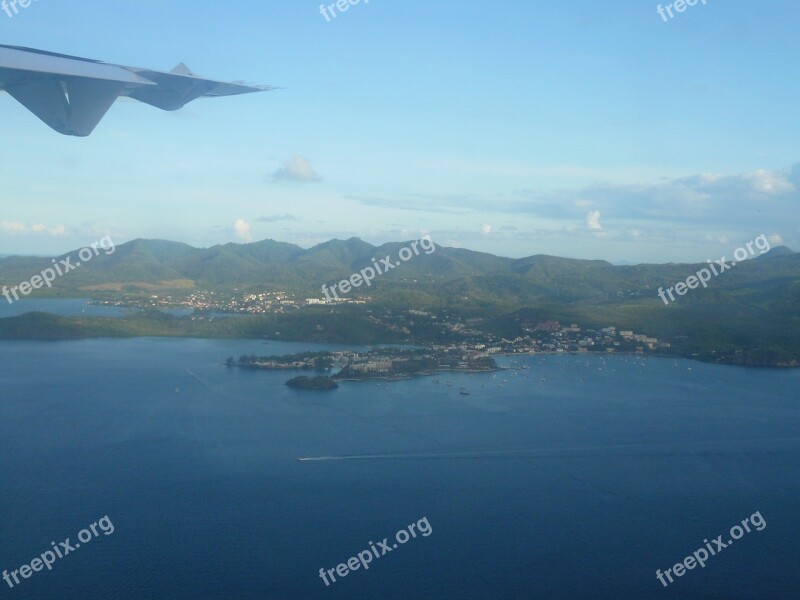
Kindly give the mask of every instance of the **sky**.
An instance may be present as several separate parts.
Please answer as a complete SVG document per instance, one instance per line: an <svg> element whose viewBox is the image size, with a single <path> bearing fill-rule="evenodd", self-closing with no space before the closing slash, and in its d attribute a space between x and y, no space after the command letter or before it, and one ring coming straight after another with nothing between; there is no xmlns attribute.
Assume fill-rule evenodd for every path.
<svg viewBox="0 0 800 600"><path fill-rule="evenodd" d="M85 246L107 234L118 244L137 238L170 239L200 247L272 239L308 247L335 238L359 237L373 244L431 236L436 243L514 257L542 254L630 263L699 261L721 257L763 234L775 245L800 249L800 118L799 4L787 1L708 0L661 18L655 2L642 0L533 2L516 0L494 3L471 0L364 0L333 17L322 15L319 0L211 2L203 0L37 0L11 18L0 11L0 42L164 71L181 62L205 77L280 86L272 92L197 101L172 114L131 100L119 100L89 138L57 135L4 92L0 96L0 254L53 255Z"/></svg>

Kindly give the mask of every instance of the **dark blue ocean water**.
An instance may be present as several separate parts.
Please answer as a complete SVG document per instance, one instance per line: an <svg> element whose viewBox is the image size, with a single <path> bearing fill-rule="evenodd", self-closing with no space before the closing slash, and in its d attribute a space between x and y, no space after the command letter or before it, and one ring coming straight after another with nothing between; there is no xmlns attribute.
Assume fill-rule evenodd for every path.
<svg viewBox="0 0 800 600"><path fill-rule="evenodd" d="M108 514L116 531L92 541L11 589L0 580L0 598L161 599L433 598L476 599L535 598L759 598L800 598L800 401L800 371L749 370L681 361L627 357L543 356L504 358L503 364L530 367L496 374L452 375L395 382L345 383L333 393L298 392L282 385L291 374L230 370L220 365L228 355L282 353L313 347L305 345L228 340L134 339L52 343L0 342L0 569L14 570L68 537ZM704 544L759 510L767 528L748 534L665 589L654 577ZM433 534L416 538L326 588L317 571L330 568L426 516ZM297 461L299 457L362 457L358 460Z"/></svg>

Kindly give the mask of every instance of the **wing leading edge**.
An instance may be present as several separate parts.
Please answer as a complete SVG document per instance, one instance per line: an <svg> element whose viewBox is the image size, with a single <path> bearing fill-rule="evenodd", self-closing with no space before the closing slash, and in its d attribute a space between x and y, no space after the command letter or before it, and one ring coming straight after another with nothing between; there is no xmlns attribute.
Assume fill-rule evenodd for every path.
<svg viewBox="0 0 800 600"><path fill-rule="evenodd" d="M198 98L244 94L275 89L269 86L256 86L235 82L224 82L205 79L194 74L182 63L170 72L129 67L22 47L0 45L0 88L16 99L50 127L61 134L84 137L91 133L118 97L126 96L164 110L173 111Z"/></svg>

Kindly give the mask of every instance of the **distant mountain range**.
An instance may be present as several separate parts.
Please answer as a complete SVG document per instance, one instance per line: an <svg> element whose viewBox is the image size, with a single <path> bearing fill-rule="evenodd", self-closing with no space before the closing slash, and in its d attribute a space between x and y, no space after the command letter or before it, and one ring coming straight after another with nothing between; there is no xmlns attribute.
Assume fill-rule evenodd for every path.
<svg viewBox="0 0 800 600"><path fill-rule="evenodd" d="M56 281L54 287L64 290L77 290L91 286L118 284L168 285L174 281L200 288L242 289L284 286L295 290L318 291L322 285L334 283L387 256L396 263L399 250L410 243L391 243L374 246L358 238L332 240L307 249L291 244L269 240L246 244L228 244L199 249L179 242L139 239L117 246L113 254L108 255L100 248L100 255ZM432 255L423 252L376 279L371 289L362 286L358 292L372 292L388 285L417 279L418 289L435 296L471 296L482 301L525 304L532 300L564 302L615 300L622 298L645 296L655 299L657 287L674 285L706 265L702 264L665 264L615 265L605 261L570 259L544 255L513 259L462 249L437 246ZM712 280L706 293L738 290L737 295L791 299L792 282L800 281L800 254L779 246L767 254L741 264ZM49 258L12 256L0 259L0 285L16 285L52 265ZM73 264L77 259L77 250L57 258L72 257Z"/></svg>
<svg viewBox="0 0 800 600"><path fill-rule="evenodd" d="M763 349L774 348L800 356L800 254L784 247L773 248L769 253L743 262L710 280L707 289L695 288L666 306L658 296L658 289L671 287L697 272L707 264L660 264L616 265L600 260L581 260L542 255L513 259L462 249L438 246L431 255L423 252L375 279L372 285L351 291L348 296L368 294L380 305L399 308L451 308L470 315L495 319L495 326L512 334L519 319L554 318L592 325L616 325L671 339L699 340L698 348L709 348L713 339L730 351L742 347ZM411 242L391 243L375 246L356 238L332 240L308 249L274 240L199 248L176 242L138 239L118 246L112 255L101 254L57 280L53 290L60 295L101 295L108 293L198 289L253 291L279 288L309 297L321 297L321 285L331 285L387 256L396 263L399 251ZM0 257L0 285L16 285L52 265L46 257ZM76 250L65 256L77 257Z"/></svg>

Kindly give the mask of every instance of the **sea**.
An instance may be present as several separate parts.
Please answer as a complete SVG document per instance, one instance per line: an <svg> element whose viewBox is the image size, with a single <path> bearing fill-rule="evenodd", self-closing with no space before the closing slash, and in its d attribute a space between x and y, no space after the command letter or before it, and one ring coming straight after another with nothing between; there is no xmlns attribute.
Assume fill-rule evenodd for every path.
<svg viewBox="0 0 800 600"><path fill-rule="evenodd" d="M136 338L54 342L0 341L0 570L12 573L68 539L75 548L46 568L0 582L0 599L440 599L795 599L800 597L800 371L719 366L684 360L618 355L525 355L497 357L504 371L385 381L344 382L334 391L300 391L283 385L295 372L252 371L224 367L225 358L245 354L270 355L343 347L246 340ZM663 585L656 576L707 546L717 553ZM89 527L105 517L114 533L90 535ZM747 518L750 532L734 529L738 525ZM356 557L372 555L366 569Z"/></svg>
<svg viewBox="0 0 800 600"><path fill-rule="evenodd" d="M4 296L0 296L0 318L16 317L31 312L44 312L67 317L105 317L118 318L130 316L139 312L139 308L97 304L88 298L21 298L17 301L9 302ZM160 307L159 311L178 317L189 316L193 314L194 310L189 308L168 308ZM227 317L233 314L217 311L207 311L203 314L215 317Z"/></svg>

